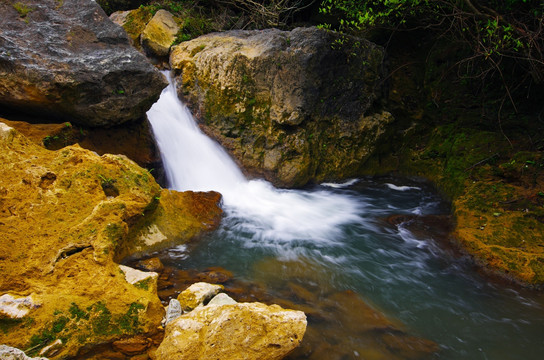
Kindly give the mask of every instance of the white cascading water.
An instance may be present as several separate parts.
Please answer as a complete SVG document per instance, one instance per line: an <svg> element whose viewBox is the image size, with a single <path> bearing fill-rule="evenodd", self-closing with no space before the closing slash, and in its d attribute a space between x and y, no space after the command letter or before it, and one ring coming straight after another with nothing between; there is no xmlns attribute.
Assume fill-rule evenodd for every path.
<svg viewBox="0 0 544 360"><path fill-rule="evenodd" d="M252 234L251 238L262 245L267 242L285 243L294 240L307 240L313 243L334 243L334 236L339 230L339 226L343 224L362 221L358 214L361 207L360 203L348 196L324 191L279 190L264 180L247 180L234 162L221 146L202 133L196 124L188 108L178 99L173 81L169 79L170 84L162 93L159 99L147 113L160 151L170 188L180 191L190 190L197 191L219 191L223 197L223 204L226 215L237 218L236 227L241 231Z"/></svg>

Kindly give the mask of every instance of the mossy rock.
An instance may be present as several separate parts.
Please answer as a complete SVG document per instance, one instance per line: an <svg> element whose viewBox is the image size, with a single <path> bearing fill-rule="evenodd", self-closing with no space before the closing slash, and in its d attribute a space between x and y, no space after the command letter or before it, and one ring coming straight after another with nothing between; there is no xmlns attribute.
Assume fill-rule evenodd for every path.
<svg viewBox="0 0 544 360"><path fill-rule="evenodd" d="M60 338L62 345L54 358L74 357L81 350L137 334L153 335L157 332L164 313L153 279L129 283L117 263L133 249L137 241L132 230L153 222L162 190L150 173L124 156L108 154L101 156L75 145L52 151L32 142L0 121L0 209L1 248L12 250L3 253L0 259L0 268L4 276L0 279L0 295L9 294L15 297L32 297L32 301L27 312L19 317L7 316L0 319L0 342L22 349L29 349L33 355ZM168 209L179 223L194 225L190 231L177 233L178 240L187 241L188 237L197 236L202 229L209 230L217 224L221 211L218 207L219 194L204 206L204 197L193 196L183 204L192 204L181 208L182 202L173 201ZM195 225L204 218L210 223Z"/></svg>
<svg viewBox="0 0 544 360"><path fill-rule="evenodd" d="M196 115L206 132L221 143L251 175L263 177L282 187L303 186L309 182L355 175L374 149L377 140L393 117L380 107L384 74L383 49L363 39L345 36L313 28L297 28L290 32L271 29L260 31L233 31L206 35L174 47L170 57L170 65L179 75L179 93Z"/></svg>

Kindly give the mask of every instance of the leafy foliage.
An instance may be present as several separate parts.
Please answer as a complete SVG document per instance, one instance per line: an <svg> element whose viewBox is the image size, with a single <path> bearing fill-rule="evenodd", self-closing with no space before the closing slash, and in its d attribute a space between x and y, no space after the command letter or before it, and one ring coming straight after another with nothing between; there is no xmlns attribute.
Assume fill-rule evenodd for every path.
<svg viewBox="0 0 544 360"><path fill-rule="evenodd" d="M346 0L323 0L320 12L334 20L322 27L348 32L366 31L379 28L396 31L401 30L428 29L435 33L437 38L448 40L453 44L462 46L466 51L457 63L459 72L473 79L478 78L483 79L492 77L501 79L506 95L513 104L512 92L517 88L523 88L522 84L537 83L544 83L544 30L542 26L544 19L544 2L537 0L464 0L460 1L448 0L366 0L362 1ZM506 72L517 75L510 75L513 81L508 80Z"/></svg>

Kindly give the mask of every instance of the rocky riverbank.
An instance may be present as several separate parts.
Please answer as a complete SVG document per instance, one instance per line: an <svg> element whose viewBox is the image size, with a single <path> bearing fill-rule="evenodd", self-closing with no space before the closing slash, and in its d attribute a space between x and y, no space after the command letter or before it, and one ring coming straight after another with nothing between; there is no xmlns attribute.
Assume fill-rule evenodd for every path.
<svg viewBox="0 0 544 360"><path fill-rule="evenodd" d="M166 82L141 52L130 46L126 34L109 20L93 1L27 1L0 4L0 74L4 80L0 86L2 113L26 112L35 120L58 123L37 125L6 120L0 122L0 228L2 233L0 263L0 342L23 348L30 355L91 358L95 347L114 343L115 354L126 358L155 350L162 341L164 308L156 292L164 271L141 271L118 265L125 257L176 243L184 243L217 226L221 216L220 193L179 193L161 189L151 174L134 163L150 166L158 161L152 147L143 155L140 139L152 139L142 118ZM533 146L523 145L524 133L510 138L484 128L469 110L450 123L447 112L461 109L460 97L432 97L439 110L426 106L414 95L434 79L412 76L418 69L407 66L387 73L384 49L365 40L313 28L298 28L293 30L233 31L201 37L172 47L182 30L178 19L161 11L154 15L140 9L112 16L125 27L134 46L176 73L180 97L189 103L205 131L223 144L251 176L262 176L281 186L294 187L325 180L391 172L424 176L432 179L452 200L456 222L453 241L485 269L526 285L540 287L544 281L543 158ZM349 293L332 295L313 316L327 318L326 309L339 302L355 305L379 320L370 327L377 340L393 349L414 350L417 356L437 351L436 344L401 333L402 347L392 346L397 341L395 324L369 308L362 300ZM198 311L184 320L206 325L223 315L209 309ZM356 331L369 331L367 327L349 321L354 315L346 312L342 319ZM171 299L180 288L167 287L158 290ZM171 338L160 356L178 351ZM247 316L249 309L229 302L229 312L235 307ZM127 151L126 129L132 136L132 151ZM297 288L298 296L308 296L309 290ZM298 345L304 332L299 332L293 344ZM252 309L260 313L262 304Z"/></svg>

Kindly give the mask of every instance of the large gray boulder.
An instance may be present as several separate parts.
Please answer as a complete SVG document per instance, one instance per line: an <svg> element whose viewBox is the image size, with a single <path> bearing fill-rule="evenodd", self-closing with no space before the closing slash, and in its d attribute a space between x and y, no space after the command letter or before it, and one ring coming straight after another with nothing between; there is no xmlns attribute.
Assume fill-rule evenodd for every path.
<svg viewBox="0 0 544 360"><path fill-rule="evenodd" d="M383 49L369 41L315 28L297 28L290 32L273 29L258 31L232 31L210 34L182 43L171 50L170 65L178 73L178 94L189 106L200 122L203 129L222 144L249 173L264 177L280 186L300 186L312 180L317 181L357 175L366 159L370 156L392 116L381 108L385 76Z"/></svg>
<svg viewBox="0 0 544 360"><path fill-rule="evenodd" d="M141 118L158 97L165 84L165 79L140 53L130 46L125 31L110 20L96 2L91 0L27 0L23 2L0 2L0 90L0 105L62 121L68 120L78 124L90 126L110 126Z"/></svg>

